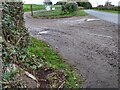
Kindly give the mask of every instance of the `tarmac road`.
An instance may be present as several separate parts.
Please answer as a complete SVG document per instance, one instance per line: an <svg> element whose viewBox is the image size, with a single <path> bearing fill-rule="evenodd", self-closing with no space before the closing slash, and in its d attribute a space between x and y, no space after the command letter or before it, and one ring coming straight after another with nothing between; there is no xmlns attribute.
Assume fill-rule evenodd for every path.
<svg viewBox="0 0 120 90"><path fill-rule="evenodd" d="M85 12L96 17L101 19L107 21L117 24L118 24L118 16L119 14L110 13L106 12L97 11L93 10L84 10Z"/></svg>

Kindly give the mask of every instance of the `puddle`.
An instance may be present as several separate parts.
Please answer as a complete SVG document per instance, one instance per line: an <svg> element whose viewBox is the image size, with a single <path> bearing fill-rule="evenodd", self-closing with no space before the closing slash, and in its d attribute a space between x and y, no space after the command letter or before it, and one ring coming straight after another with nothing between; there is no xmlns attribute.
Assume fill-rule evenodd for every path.
<svg viewBox="0 0 120 90"><path fill-rule="evenodd" d="M85 21L89 22L94 21L100 21L100 19L85 19Z"/></svg>

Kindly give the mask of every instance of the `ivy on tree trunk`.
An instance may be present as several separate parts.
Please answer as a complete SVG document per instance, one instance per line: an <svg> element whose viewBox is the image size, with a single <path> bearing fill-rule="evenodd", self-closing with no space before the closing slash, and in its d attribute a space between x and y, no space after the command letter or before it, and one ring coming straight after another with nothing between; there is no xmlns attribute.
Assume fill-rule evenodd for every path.
<svg viewBox="0 0 120 90"><path fill-rule="evenodd" d="M11 70L12 72L11 64L15 64L20 65L21 63L25 63L22 61L27 61L29 58L30 57L28 53L28 47L30 43L30 39L29 35L28 30L25 26L25 24L23 14L24 14L23 11L23 2L2 2L2 9L3 7L2 14L2 27L3 41L4 39L3 44L2 56L3 62L3 81L7 81L8 82L6 83L11 82L11 83L9 83L9 87L12 88L20 87L20 84L18 83L16 81L15 75L14 74L10 74L12 73ZM8 66L10 68L10 72L7 71ZM15 81L16 82L14 85L13 83ZM6 77L7 74L7 79ZM13 82L12 82L10 81L13 81ZM4 84L3 86L5 86Z"/></svg>

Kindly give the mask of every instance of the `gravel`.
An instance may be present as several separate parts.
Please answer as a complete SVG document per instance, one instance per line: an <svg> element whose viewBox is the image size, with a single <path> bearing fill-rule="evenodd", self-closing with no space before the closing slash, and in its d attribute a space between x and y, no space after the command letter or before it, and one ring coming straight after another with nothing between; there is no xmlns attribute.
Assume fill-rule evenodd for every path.
<svg viewBox="0 0 120 90"><path fill-rule="evenodd" d="M89 15L85 16L77 17L66 18L58 19L37 19L29 17L28 18L29 13L25 13L26 28L27 27L29 27L29 32L30 30L31 35L41 40L48 42L54 50L56 50L75 70L84 80L82 84L82 88L117 88L118 86L118 76L117 78L118 70L118 26L115 24L107 22L101 20L97 20L89 22L86 21L86 19L98 19L94 17ZM46 32L44 33L39 33L41 32Z"/></svg>

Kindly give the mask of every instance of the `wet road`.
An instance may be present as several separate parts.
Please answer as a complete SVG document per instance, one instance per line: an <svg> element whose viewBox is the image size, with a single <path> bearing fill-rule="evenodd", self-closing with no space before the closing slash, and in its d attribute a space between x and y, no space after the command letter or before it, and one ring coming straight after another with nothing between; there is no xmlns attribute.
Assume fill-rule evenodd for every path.
<svg viewBox="0 0 120 90"><path fill-rule="evenodd" d="M98 18L103 20L117 24L118 24L118 14L111 13L98 11L92 10L84 10L85 12Z"/></svg>

